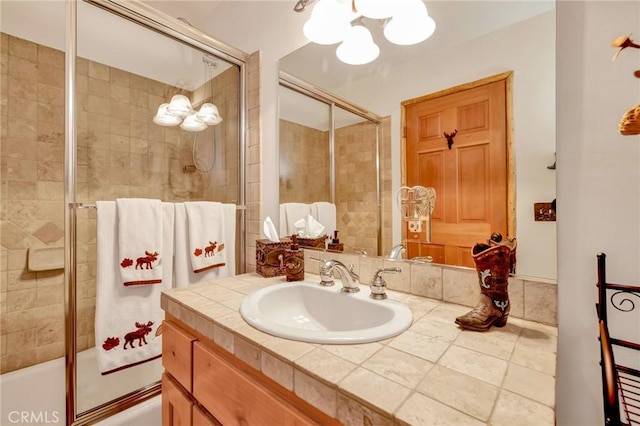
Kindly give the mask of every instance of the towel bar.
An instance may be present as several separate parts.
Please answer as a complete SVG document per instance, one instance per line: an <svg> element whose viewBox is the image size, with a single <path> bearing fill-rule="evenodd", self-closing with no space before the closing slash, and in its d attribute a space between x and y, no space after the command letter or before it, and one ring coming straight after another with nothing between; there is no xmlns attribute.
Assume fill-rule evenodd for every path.
<svg viewBox="0 0 640 426"><path fill-rule="evenodd" d="M75 203L69 203L69 207L71 208L82 209L96 209L96 205L95 204ZM246 206L243 206L237 205L235 210L246 210Z"/></svg>

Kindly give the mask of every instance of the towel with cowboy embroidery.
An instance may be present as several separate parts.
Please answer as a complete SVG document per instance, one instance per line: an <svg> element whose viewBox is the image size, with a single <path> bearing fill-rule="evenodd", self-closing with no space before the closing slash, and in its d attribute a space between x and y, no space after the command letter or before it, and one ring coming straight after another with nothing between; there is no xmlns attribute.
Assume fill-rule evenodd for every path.
<svg viewBox="0 0 640 426"><path fill-rule="evenodd" d="M162 223L162 204L160 200L130 198L132 199L116 199L118 234L119 241L118 248L118 258L120 275L125 286L156 284L162 283L163 243Z"/></svg>
<svg viewBox="0 0 640 426"><path fill-rule="evenodd" d="M185 202L184 205L187 217L188 237L188 246L190 250L190 256L192 269L194 273L202 272L226 265L227 260L226 255L224 238L225 234L225 225L223 204L219 202Z"/></svg>

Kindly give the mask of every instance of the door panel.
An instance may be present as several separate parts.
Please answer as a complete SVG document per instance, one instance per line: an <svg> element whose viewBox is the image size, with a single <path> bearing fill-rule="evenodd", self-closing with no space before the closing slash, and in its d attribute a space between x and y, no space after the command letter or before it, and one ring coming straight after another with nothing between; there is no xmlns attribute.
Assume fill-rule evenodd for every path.
<svg viewBox="0 0 640 426"><path fill-rule="evenodd" d="M426 232L412 234L405 228L408 257L432 255L435 262L455 265L472 266L471 249L476 242L485 241L493 231L508 235L508 211L507 194L508 176L506 116L506 80L502 80L451 93L410 104L406 108L406 173L408 186L419 185L436 188L436 203L432 219L432 242L426 244ZM450 147L443 132L451 133L458 130Z"/></svg>

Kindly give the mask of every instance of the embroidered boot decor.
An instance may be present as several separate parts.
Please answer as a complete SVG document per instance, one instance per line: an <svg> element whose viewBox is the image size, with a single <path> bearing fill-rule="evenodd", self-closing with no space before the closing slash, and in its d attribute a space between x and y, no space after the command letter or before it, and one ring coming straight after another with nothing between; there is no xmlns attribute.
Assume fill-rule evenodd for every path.
<svg viewBox="0 0 640 426"><path fill-rule="evenodd" d="M486 331L493 325L497 327L502 327L506 325L510 309L508 290L508 281L509 273L515 271L515 252L517 244L515 238L503 241L500 233L494 233L488 243L478 243L473 246L472 253L478 275L481 293L479 301L472 311L455 319L456 324L464 328L476 331Z"/></svg>

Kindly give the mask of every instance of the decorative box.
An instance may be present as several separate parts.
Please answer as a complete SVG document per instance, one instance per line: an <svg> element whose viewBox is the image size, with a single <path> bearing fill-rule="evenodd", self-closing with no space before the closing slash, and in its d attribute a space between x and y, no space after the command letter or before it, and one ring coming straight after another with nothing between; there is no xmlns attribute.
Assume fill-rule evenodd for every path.
<svg viewBox="0 0 640 426"><path fill-rule="evenodd" d="M325 249L325 242L328 237L324 234L315 238L306 238L298 237L298 242L300 247L307 248L314 248Z"/></svg>
<svg viewBox="0 0 640 426"><path fill-rule="evenodd" d="M292 242L288 238L277 242L273 242L267 239L260 239L256 240L256 272L265 278L280 276L284 276L286 272L284 260L286 250L290 249Z"/></svg>

